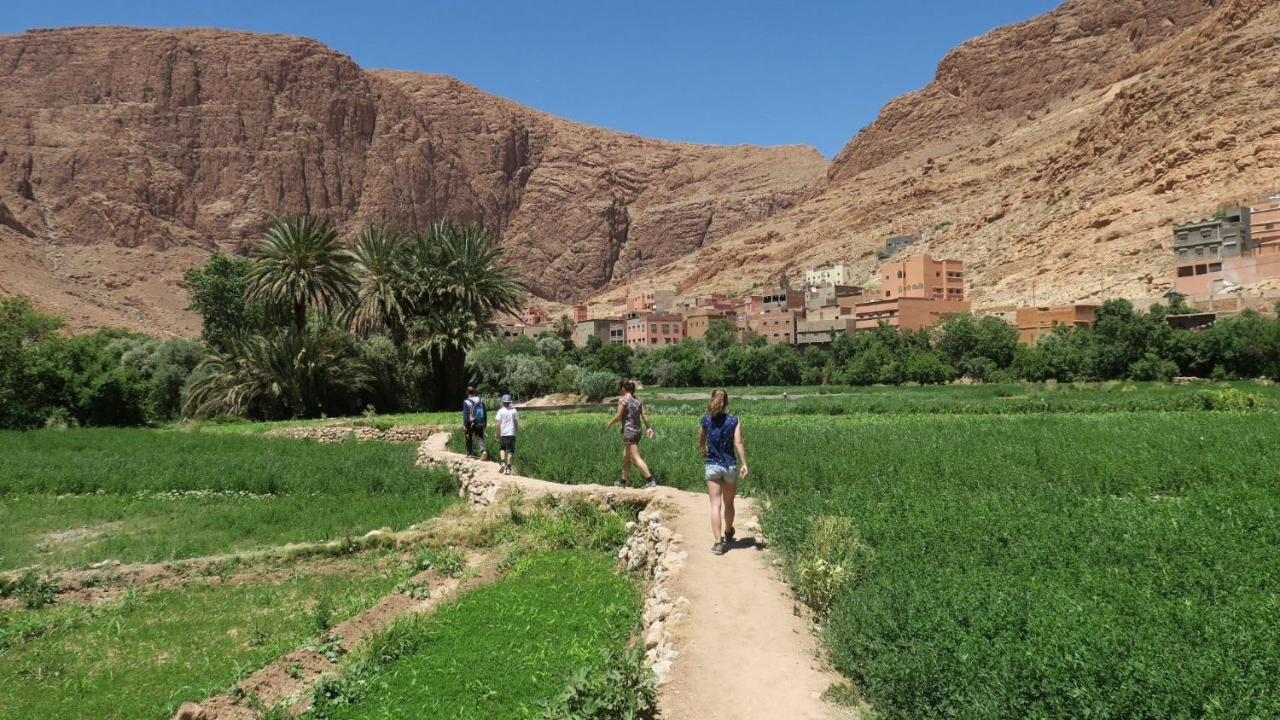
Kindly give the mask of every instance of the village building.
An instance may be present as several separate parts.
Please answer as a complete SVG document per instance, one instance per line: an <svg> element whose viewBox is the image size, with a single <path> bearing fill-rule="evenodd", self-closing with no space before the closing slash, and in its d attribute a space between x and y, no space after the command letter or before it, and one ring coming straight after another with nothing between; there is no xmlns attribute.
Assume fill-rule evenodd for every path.
<svg viewBox="0 0 1280 720"><path fill-rule="evenodd" d="M1043 337L1052 333L1055 327L1061 325L1078 328L1091 326L1095 320L1098 306L1090 304L1076 304L1054 307L1019 307L1016 312L1015 326L1018 331L1020 341L1033 346Z"/></svg>
<svg viewBox="0 0 1280 720"><path fill-rule="evenodd" d="M577 347L585 347L591 337L598 337L603 344L624 343L626 339L625 334L626 322L619 318L597 318L581 321L576 324L573 336L573 341Z"/></svg>
<svg viewBox="0 0 1280 720"><path fill-rule="evenodd" d="M678 315L655 312L638 313L627 318L625 325L625 343L632 348L651 348L679 343L684 339L683 319Z"/></svg>
<svg viewBox="0 0 1280 720"><path fill-rule="evenodd" d="M854 272L852 267L843 263L839 263L806 271L805 282L806 286L832 285L850 285L853 281Z"/></svg>
<svg viewBox="0 0 1280 720"><path fill-rule="evenodd" d="M697 308L683 313L685 338L698 340L704 338L711 325L715 322L721 320L728 320L732 322L735 317L733 313L713 308Z"/></svg>
<svg viewBox="0 0 1280 720"><path fill-rule="evenodd" d="M662 290L649 289L634 291L628 294L626 304L626 311L628 315L647 312L668 312L673 308L675 299L674 291L668 290Z"/></svg>

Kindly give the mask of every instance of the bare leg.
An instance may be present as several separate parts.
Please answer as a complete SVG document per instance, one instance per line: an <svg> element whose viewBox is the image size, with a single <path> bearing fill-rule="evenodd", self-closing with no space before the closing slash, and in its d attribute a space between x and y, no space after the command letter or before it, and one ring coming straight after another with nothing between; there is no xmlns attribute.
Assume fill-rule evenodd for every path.
<svg viewBox="0 0 1280 720"><path fill-rule="evenodd" d="M623 480L624 484L630 484L631 474L631 456L630 445L624 445L623 462Z"/></svg>
<svg viewBox="0 0 1280 720"><path fill-rule="evenodd" d="M640 471L643 477L647 480L651 477L651 473L646 463L639 454L638 445L633 444L627 446L632 456L632 462Z"/></svg>
<svg viewBox="0 0 1280 720"><path fill-rule="evenodd" d="M718 543L722 541L723 537L723 528L721 518L723 503L720 483L707 481L707 487L710 503L711 525L713 533L714 542Z"/></svg>
<svg viewBox="0 0 1280 720"><path fill-rule="evenodd" d="M723 486L723 509L724 525L726 530L734 527L735 513L736 484L726 482Z"/></svg>

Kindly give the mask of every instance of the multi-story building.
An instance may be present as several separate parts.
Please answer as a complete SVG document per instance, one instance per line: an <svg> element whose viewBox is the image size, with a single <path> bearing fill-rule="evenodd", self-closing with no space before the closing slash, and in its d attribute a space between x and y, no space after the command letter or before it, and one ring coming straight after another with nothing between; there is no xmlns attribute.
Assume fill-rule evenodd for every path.
<svg viewBox="0 0 1280 720"><path fill-rule="evenodd" d="M762 296L760 310L765 312L778 309L803 310L805 302L805 294L803 290L793 289L779 289L770 291Z"/></svg>
<svg viewBox="0 0 1280 720"><path fill-rule="evenodd" d="M548 317L547 313L542 307L531 306L525 308L522 313L521 318L524 325L543 325L547 323Z"/></svg>
<svg viewBox="0 0 1280 720"><path fill-rule="evenodd" d="M951 301L964 301L964 264L958 260L935 260L927 254L883 265L880 271L881 286L878 299L917 298Z"/></svg>
<svg viewBox="0 0 1280 720"><path fill-rule="evenodd" d="M844 298L861 296L864 292L860 287L845 285L822 285L818 286L808 286L805 290L805 307L808 312L822 307L837 305L840 299Z"/></svg>
<svg viewBox="0 0 1280 720"><path fill-rule="evenodd" d="M1230 292L1265 279L1280 278L1280 245L1275 238L1280 223L1280 201L1258 203L1259 217L1256 221L1250 208L1232 208L1220 213L1216 218L1174 227L1175 273L1174 290L1194 299L1214 299L1219 293ZM1267 244L1260 246L1253 236L1253 226L1258 227Z"/></svg>
<svg viewBox="0 0 1280 720"><path fill-rule="evenodd" d="M748 317L748 328L757 336L764 337L769 344L793 344L795 340L797 318L804 318L803 311L787 308L772 308Z"/></svg>
<svg viewBox="0 0 1280 720"><path fill-rule="evenodd" d="M911 235L902 235L889 238L885 242L884 252L886 257L891 257L906 248L916 243L918 238Z"/></svg>
<svg viewBox="0 0 1280 720"><path fill-rule="evenodd" d="M654 312L668 312L674 305L674 292L670 290L647 289L634 291L628 294L626 307L628 315L635 313Z"/></svg>
<svg viewBox="0 0 1280 720"><path fill-rule="evenodd" d="M805 282L806 286L831 285L850 285L853 281L853 270L849 265L839 263L806 271Z"/></svg>
<svg viewBox="0 0 1280 720"><path fill-rule="evenodd" d="M854 331L875 330L882 321L890 326L897 327L901 330L918 330L933 326L950 315L970 312L970 302L963 300L951 300L916 297L897 297L888 299L880 299L857 304L854 309Z"/></svg>
<svg viewBox="0 0 1280 720"><path fill-rule="evenodd" d="M1205 264L1243 255L1250 247L1250 209L1245 206L1222 211L1217 217L1174 227L1174 250L1179 268ZM1191 274L1205 274L1202 272L1195 272Z"/></svg>
<svg viewBox="0 0 1280 720"><path fill-rule="evenodd" d="M632 314L626 321L625 330L625 343L632 348L655 347L679 343L684 337L683 319L677 315L654 312Z"/></svg>
<svg viewBox="0 0 1280 720"><path fill-rule="evenodd" d="M735 303L736 314L740 317L744 317L756 314L763 310L763 304L764 296L760 294L750 294L739 297Z"/></svg>
<svg viewBox="0 0 1280 720"><path fill-rule="evenodd" d="M714 322L727 319L732 322L734 316L732 312L727 313L714 308L698 308L683 313L685 337L691 339L701 339L706 336L707 331Z"/></svg>
<svg viewBox="0 0 1280 720"><path fill-rule="evenodd" d="M1280 252L1280 195L1275 195L1253 204L1250 208L1250 241L1257 246L1260 253L1269 254Z"/></svg>
<svg viewBox="0 0 1280 720"><path fill-rule="evenodd" d="M626 322L618 318L597 318L578 322L575 327L573 338L575 345L579 347L585 347L592 336L597 337L605 344L625 342L625 334Z"/></svg>
<svg viewBox="0 0 1280 720"><path fill-rule="evenodd" d="M823 313L823 317L815 317L815 313L809 311L804 319L796 320L796 337L795 344L800 345L825 345L830 343L838 332L853 332L855 328L855 320L851 313L842 315L838 314L832 316L828 313ZM833 308L823 308L824 312ZM833 310L842 310L837 307Z"/></svg>
<svg viewBox="0 0 1280 720"><path fill-rule="evenodd" d="M1062 325L1073 327L1090 327L1095 320L1098 306L1090 304L1075 304L1055 307L1021 307L1016 310L1015 325L1018 331L1020 341L1030 345L1036 344L1041 337L1051 334L1055 326Z"/></svg>

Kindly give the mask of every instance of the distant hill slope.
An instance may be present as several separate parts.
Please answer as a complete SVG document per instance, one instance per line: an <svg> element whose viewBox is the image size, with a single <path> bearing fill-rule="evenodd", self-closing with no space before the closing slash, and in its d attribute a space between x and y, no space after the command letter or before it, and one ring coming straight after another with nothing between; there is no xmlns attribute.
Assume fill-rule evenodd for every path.
<svg viewBox="0 0 1280 720"><path fill-rule="evenodd" d="M242 251L276 215L311 213L327 216L348 232L367 222L391 222L415 229L444 216L484 223L497 231L537 296L568 301L633 273L664 264L795 204L805 186L821 179L828 163L812 148L710 147L655 141L572 123L492 96L447 77L361 69L348 58L308 39L221 31L76 28L0 37L0 292L28 294L82 328L110 325L189 335L199 331L179 284L182 271L215 250Z"/></svg>
<svg viewBox="0 0 1280 720"><path fill-rule="evenodd" d="M908 251L965 259L975 304L988 307L1035 299L1042 303L1160 296L1172 283L1171 223L1210 214L1223 202L1250 200L1280 187L1280 3L1267 0L1074 0L1040 18L996 31L960 46L940 64L935 81L923 90L894 101L846 146L804 202L654 272L661 282L688 293L698 289L739 289L828 261L846 260L870 272L884 238L904 232L925 233L931 238ZM617 299L617 291L600 295L603 300Z"/></svg>

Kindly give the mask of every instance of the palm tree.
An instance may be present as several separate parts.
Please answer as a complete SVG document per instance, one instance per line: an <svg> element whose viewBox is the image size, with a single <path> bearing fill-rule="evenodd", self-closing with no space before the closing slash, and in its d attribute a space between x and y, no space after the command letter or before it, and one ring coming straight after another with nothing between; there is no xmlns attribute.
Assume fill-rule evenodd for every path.
<svg viewBox="0 0 1280 720"><path fill-rule="evenodd" d="M405 240L395 228L368 226L361 232L353 252L356 283L355 297L350 313L351 327L363 335L385 329L392 337L402 338L406 314L398 278L405 253Z"/></svg>
<svg viewBox="0 0 1280 720"><path fill-rule="evenodd" d="M300 332L305 328L307 308L314 307L335 313L350 303L354 295L354 279L350 268L355 258L340 246L336 232L321 218L306 217L275 221L251 253L254 263L247 276L246 296L251 301L262 301L277 314L290 319L295 330Z"/></svg>
<svg viewBox="0 0 1280 720"><path fill-rule="evenodd" d="M562 340L566 342L572 338L574 333L575 325L572 319L566 314L562 314L554 323L554 334Z"/></svg>
<svg viewBox="0 0 1280 720"><path fill-rule="evenodd" d="M416 235L407 245L398 282L407 314L408 347L414 355L432 364L436 371L433 375L435 395L430 402L438 406L465 384L465 353L477 342L492 333L494 319L500 313L514 313L524 305L525 289L512 268L502 264L503 248L480 226L460 227L447 220L433 224L425 235Z"/></svg>
<svg viewBox="0 0 1280 720"><path fill-rule="evenodd" d="M279 330L270 335L240 336L229 341L227 350L208 355L193 372L193 379L183 404L183 414L188 417L205 417L223 415L247 416L267 419L313 417L323 414L342 414L354 408L357 395L371 387L372 378L367 368L355 355L346 334L335 328L322 326L296 331L291 328Z"/></svg>

